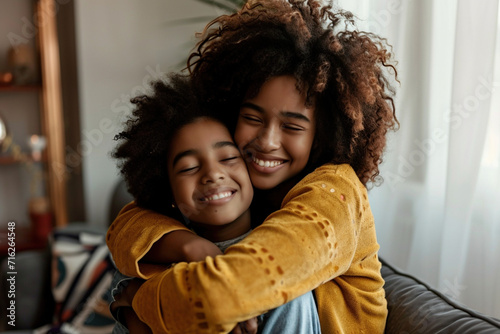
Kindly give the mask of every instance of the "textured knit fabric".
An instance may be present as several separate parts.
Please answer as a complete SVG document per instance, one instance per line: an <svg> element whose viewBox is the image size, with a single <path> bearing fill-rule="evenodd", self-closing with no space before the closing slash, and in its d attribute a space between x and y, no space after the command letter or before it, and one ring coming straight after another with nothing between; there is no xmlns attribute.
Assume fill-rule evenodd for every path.
<svg viewBox="0 0 500 334"><path fill-rule="evenodd" d="M321 330L317 308L312 291L311 291L295 299L264 314L259 316L259 334L274 334L278 333L295 334L320 334ZM112 299L114 302L116 294L121 293L128 284L132 277L126 276L116 270L111 286L112 288ZM114 317L116 321L112 334L128 334L129 330L125 325L124 319L120 318L118 309ZM213 243L223 252L229 247L245 238L251 232L249 231L242 235L229 240Z"/></svg>
<svg viewBox="0 0 500 334"><path fill-rule="evenodd" d="M324 165L301 180L285 197L280 210L270 215L263 224L256 228L241 242L228 248L225 255L193 263L180 263L158 274L163 269L137 263L156 240L166 233L180 228L183 224L131 205L123 210L108 232L108 244L118 267L129 275L149 278L134 297L133 306L140 318L150 326L155 333L227 333L237 322L263 313L309 291L314 289L323 333L383 333L387 314L386 301L377 253L379 248L377 243L373 216L370 209L366 190L349 165Z"/></svg>
<svg viewBox="0 0 500 334"><path fill-rule="evenodd" d="M116 266L120 272L127 276L138 277L144 279L148 279L154 274L163 271L170 266L155 265L139 263L139 261L150 249L154 243L167 233L178 230L185 230L194 233L183 224L176 220L157 213L153 211L143 209L136 206L134 202L131 202L122 209L117 217L108 230L106 240Z"/></svg>

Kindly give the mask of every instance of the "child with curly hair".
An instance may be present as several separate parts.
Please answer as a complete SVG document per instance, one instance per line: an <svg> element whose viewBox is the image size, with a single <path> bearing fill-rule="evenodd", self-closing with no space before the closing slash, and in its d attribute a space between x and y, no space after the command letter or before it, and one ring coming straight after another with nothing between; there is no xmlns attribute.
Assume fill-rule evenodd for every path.
<svg viewBox="0 0 500 334"><path fill-rule="evenodd" d="M179 254L167 253L162 260L164 265L187 260L204 260L206 256L217 256L231 245L243 239L251 230L250 204L253 197L253 189L245 163L226 126L199 101L188 79L177 76L170 76L168 82L158 81L153 84L153 93L131 100L136 106L123 131L114 138L120 142L112 155L120 161L121 171L129 189L138 204L145 208L153 209L179 220L198 235L214 243L217 248L196 250L198 258L186 258ZM285 315L290 327L282 327L287 333L321 333L312 293L307 293L283 306L284 310L274 311ZM138 320L129 308L112 310L118 321L113 333L146 333L150 329ZM132 279L117 272L115 276L113 294L117 293ZM257 318L239 324L239 328L247 330L257 329ZM276 329L261 325L259 333L271 333ZM297 324L302 329L296 332L293 323Z"/></svg>
<svg viewBox="0 0 500 334"><path fill-rule="evenodd" d="M261 223L241 242L228 248L224 255L198 262L176 264L173 268L158 267L154 255L179 251L189 253L188 247L176 245L182 225L171 218L141 207L141 203L131 203L124 208L108 231L108 245L120 270L130 275L148 279L141 287L128 290L123 303L132 305L140 318L156 332L179 333L214 333L230 331L236 323L265 312L314 289L322 333L383 333L387 314L374 220L367 197L367 184L379 182L379 166L386 141L386 133L397 126L390 78L397 75L384 40L375 35L355 30L352 14L324 6L317 0L252 0L234 15L224 15L211 22L204 31L197 49L189 58L188 67L197 91L210 109L219 111L234 131L235 142L244 154L255 194L251 208L253 220Z"/></svg>

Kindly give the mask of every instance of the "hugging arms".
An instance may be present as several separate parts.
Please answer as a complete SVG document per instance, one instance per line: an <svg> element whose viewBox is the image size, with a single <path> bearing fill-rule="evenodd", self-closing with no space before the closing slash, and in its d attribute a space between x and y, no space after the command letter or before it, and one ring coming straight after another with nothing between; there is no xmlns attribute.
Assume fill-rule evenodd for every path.
<svg viewBox="0 0 500 334"><path fill-rule="evenodd" d="M181 263L147 280L135 296L133 305L142 320L159 332L166 328L173 332L196 332L206 326L207 332L215 332L220 328L230 330L235 323L259 314L284 303L314 288L323 331L334 328L339 329L366 328L378 333L383 329L386 313L383 283L379 273L380 265L376 256L378 248L376 241L373 220L362 190L351 168L346 165L322 167L299 183L285 198L283 209L273 214L241 242L229 248L224 255L194 263ZM125 228L121 232L123 239L117 238L115 242L124 245L131 232ZM167 218L163 217L156 233L167 230ZM142 215L148 214L141 209L132 207L127 211ZM146 249L149 243L142 238L134 241ZM341 224L346 220L351 224Z"/></svg>
<svg viewBox="0 0 500 334"><path fill-rule="evenodd" d="M241 242L229 248L225 254L194 263L180 263L170 268L157 263L141 261L155 243L161 244L164 237L186 229L182 223L158 213L170 202L149 207L131 204L122 211L108 232L108 244L120 270L129 275L148 279L134 297L133 305L141 319L158 332L207 332L228 331L235 323L266 311L313 289L323 332L346 331L383 332L387 312L384 295L374 224L367 197L366 184L376 181L387 131L397 125L391 96L390 75L390 55L382 40L373 35L342 28L352 20L351 14L320 6L318 1L252 1L236 14L221 17L206 29L198 48L190 59L190 77L208 107L223 114L245 159L256 192L251 212L257 226L270 214L268 218Z"/></svg>

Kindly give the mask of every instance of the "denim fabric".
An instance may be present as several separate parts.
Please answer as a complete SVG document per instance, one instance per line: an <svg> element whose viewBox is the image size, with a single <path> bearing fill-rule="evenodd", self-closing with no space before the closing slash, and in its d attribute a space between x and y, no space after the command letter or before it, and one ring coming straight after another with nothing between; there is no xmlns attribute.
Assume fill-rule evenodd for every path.
<svg viewBox="0 0 500 334"><path fill-rule="evenodd" d="M321 330L317 308L314 297L313 292L309 292L277 308L270 311L263 315L263 321L259 328L259 334L321 334Z"/></svg>
<svg viewBox="0 0 500 334"><path fill-rule="evenodd" d="M117 321L113 329L112 334L129 334L129 332L127 328L121 323Z"/></svg>
<svg viewBox="0 0 500 334"><path fill-rule="evenodd" d="M112 289L111 291L112 301L115 301L115 296L119 293L128 285L128 281L134 278L123 275L116 269L111 285ZM118 310L116 314L112 312L112 314L116 321L115 325L112 332L114 334L128 334L129 332L127 328L123 324L120 319L120 310Z"/></svg>

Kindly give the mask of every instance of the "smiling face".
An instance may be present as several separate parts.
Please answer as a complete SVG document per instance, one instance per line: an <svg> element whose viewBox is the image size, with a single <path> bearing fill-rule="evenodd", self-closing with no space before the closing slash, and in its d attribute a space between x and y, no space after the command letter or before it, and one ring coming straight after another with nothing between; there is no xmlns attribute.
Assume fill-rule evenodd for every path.
<svg viewBox="0 0 500 334"><path fill-rule="evenodd" d="M207 118L202 118L184 126L177 131L172 141L168 162L168 174L175 202L180 211L195 225L195 229L199 234L212 241L226 240L240 235L248 231L250 227L249 207L253 196L253 190L244 161L227 128L217 121Z"/></svg>
<svg viewBox="0 0 500 334"><path fill-rule="evenodd" d="M246 156L247 164L251 180L254 186L259 189L270 189L295 176L304 169L308 161L315 135L315 125L314 108L305 105L305 96L301 95L296 88L296 80L290 76L278 76L264 83L255 97L245 100L242 105L235 132L235 141Z"/></svg>

